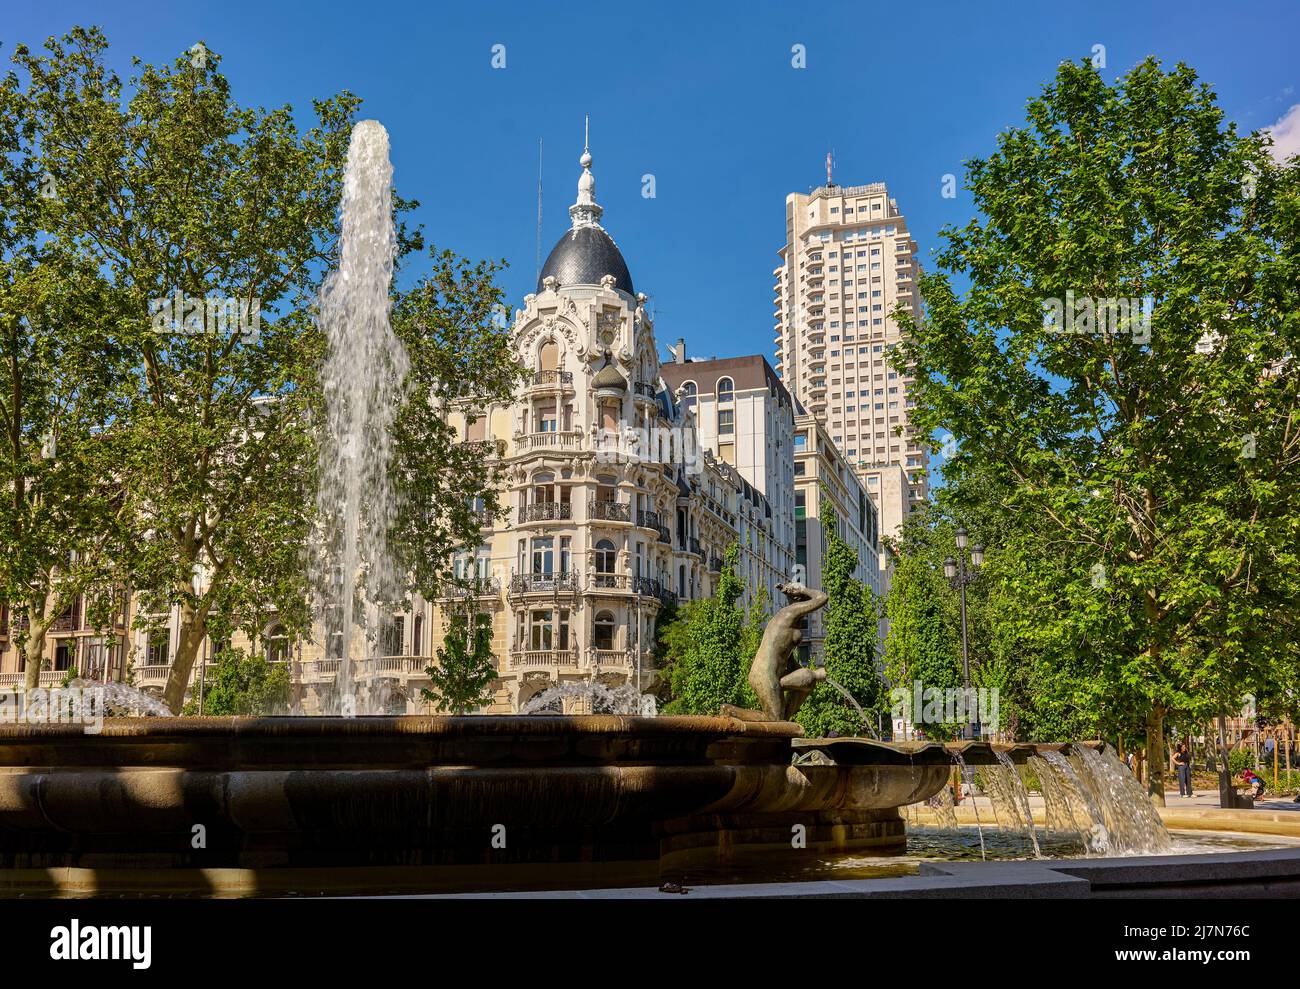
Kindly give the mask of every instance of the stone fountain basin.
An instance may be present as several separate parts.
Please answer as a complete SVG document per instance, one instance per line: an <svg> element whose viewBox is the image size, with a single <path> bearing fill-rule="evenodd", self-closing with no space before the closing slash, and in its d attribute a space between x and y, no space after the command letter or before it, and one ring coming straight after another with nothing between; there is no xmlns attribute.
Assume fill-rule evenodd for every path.
<svg viewBox="0 0 1300 989"><path fill-rule="evenodd" d="M853 824L871 824L859 837L899 842L896 807L928 798L948 779L948 765L874 764L791 766L792 742L802 734L798 725L705 717L598 716L107 719L100 734L86 735L80 725L0 726L0 867L75 865L215 866L348 865L657 858L666 835L708 836L761 825L788 835L792 823L806 822L818 840L840 825L837 841L853 843ZM492 845L497 828L506 833L505 848ZM196 825L203 831L203 848L192 847Z"/></svg>
<svg viewBox="0 0 1300 989"><path fill-rule="evenodd" d="M454 871L460 888L509 887L521 870L558 869L566 882L576 869L612 863L650 870L790 852L795 832L815 851L902 850L907 838L897 807L925 800L947 785L952 765L951 748L935 743L886 744L864 739L804 739L794 723L744 721L723 717L638 717L594 715L509 717L181 718L106 719L99 734L86 734L80 725L0 725L0 887L21 873L41 877L59 869L78 870L98 890L115 874L133 889L161 889L178 877L231 869L256 878L238 888L301 888L297 877L386 869L427 890ZM992 763L995 750L984 742L961 746L968 764ZM821 755L792 766L792 757L816 751ZM338 878L321 878L319 888L340 888Z"/></svg>

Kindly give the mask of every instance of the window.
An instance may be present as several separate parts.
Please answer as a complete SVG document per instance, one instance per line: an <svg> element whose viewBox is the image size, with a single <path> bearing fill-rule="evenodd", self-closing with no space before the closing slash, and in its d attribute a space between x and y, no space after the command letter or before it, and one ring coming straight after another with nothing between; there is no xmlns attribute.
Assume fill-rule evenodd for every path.
<svg viewBox="0 0 1300 989"><path fill-rule="evenodd" d="M614 634L615 624L613 614L607 611L602 611L596 615L593 624L593 647L599 650L612 650L614 646Z"/></svg>
<svg viewBox="0 0 1300 989"><path fill-rule="evenodd" d="M719 435L733 435L735 430L734 427L734 410L719 410L718 415L718 431Z"/></svg>
<svg viewBox="0 0 1300 989"><path fill-rule="evenodd" d="M554 537L539 537L532 540L532 574L552 574L554 570Z"/></svg>
<svg viewBox="0 0 1300 989"><path fill-rule="evenodd" d="M718 380L716 388L718 402L730 402L734 400L734 381L729 377L724 377Z"/></svg>
<svg viewBox="0 0 1300 989"><path fill-rule="evenodd" d="M153 666L166 665L169 661L169 632L165 631L151 632L148 637L147 654L147 665Z"/></svg>
<svg viewBox="0 0 1300 989"><path fill-rule="evenodd" d="M697 400L697 387L694 381L688 381L683 383L682 388L683 394L682 403L685 408L694 408Z"/></svg>
<svg viewBox="0 0 1300 989"><path fill-rule="evenodd" d="M555 641L553 619L553 612L549 610L540 610L531 612L530 621L530 648L535 651L548 651L553 649Z"/></svg>
<svg viewBox="0 0 1300 989"><path fill-rule="evenodd" d="M283 662L288 660L290 655L289 639L285 627L281 624L274 624L267 632L265 637L266 643L266 658L268 662Z"/></svg>
<svg viewBox="0 0 1300 989"><path fill-rule="evenodd" d="M596 544L595 561L597 573L610 574L615 573L616 551L613 543L607 539L602 539Z"/></svg>

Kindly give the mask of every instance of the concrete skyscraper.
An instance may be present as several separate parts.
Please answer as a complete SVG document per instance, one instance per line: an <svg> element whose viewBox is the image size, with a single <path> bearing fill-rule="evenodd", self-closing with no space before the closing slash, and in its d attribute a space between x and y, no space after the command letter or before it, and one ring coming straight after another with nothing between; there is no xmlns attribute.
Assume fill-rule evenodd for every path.
<svg viewBox="0 0 1300 989"><path fill-rule="evenodd" d="M919 317L916 249L903 216L883 183L843 187L829 183L807 194L793 193L786 197L786 241L774 272L776 367L788 389L825 427L831 438L862 479L878 509L882 535L894 535L912 506L928 496L928 450L909 422L911 377L888 366L888 355L902 337L892 313L900 305Z"/></svg>

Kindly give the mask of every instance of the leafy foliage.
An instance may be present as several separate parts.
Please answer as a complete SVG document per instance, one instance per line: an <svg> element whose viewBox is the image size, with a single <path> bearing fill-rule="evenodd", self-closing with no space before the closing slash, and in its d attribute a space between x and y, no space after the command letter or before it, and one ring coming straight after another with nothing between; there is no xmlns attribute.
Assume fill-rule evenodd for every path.
<svg viewBox="0 0 1300 989"><path fill-rule="evenodd" d="M0 521L15 566L0 577L0 596L29 604L34 630L58 616L68 591L126 585L143 595L147 612L180 611L180 636L164 698L178 711L202 640L257 633L273 613L291 636L308 634L311 622L304 553L312 532L323 339L312 314L317 284L338 257L336 221L347 148L359 101L347 92L314 103L315 123L301 131L292 108L243 108L233 98L215 51L185 52L168 65L135 64L135 75L125 82L105 66L106 39L99 30L78 28L36 53L20 45L13 56L23 76L10 75L0 94L0 125L9 159L0 228L6 260L0 279L5 305L0 330L22 373L7 383L10 397L24 395L0 468L32 494ZM414 586L430 592L455 548L479 535L468 503L494 486L488 451L460 443L441 413L453 396L478 408L509 393L519 370L506 352L507 332L488 318L499 297L492 264L472 265L434 251L432 272L394 300L394 326L411 354L410 399L397 420L394 474L407 505L390 540ZM195 318L159 318L159 299L234 300L247 317L237 328ZM415 204L394 196L399 263L424 243L402 218ZM39 457L41 439L57 432L60 454L50 462ZM66 566L72 552L102 569L88 574ZM58 193L40 197L48 176Z"/></svg>
<svg viewBox="0 0 1300 989"><path fill-rule="evenodd" d="M748 617L739 604L744 588L735 571L739 560L739 546L733 542L726 553L715 597L692 602L681 609L659 629L664 677L668 687L669 698L663 709L666 714L699 714L716 715L723 704L754 708L757 703L747 682L749 666L761 640L763 619L762 611L754 610Z"/></svg>
<svg viewBox="0 0 1300 989"><path fill-rule="evenodd" d="M262 716L282 713L290 702L291 680L286 664L269 662L261 653L249 653L237 648L226 648L217 653L209 670L203 698L202 711L203 715L231 715ZM197 692L185 709L185 714L197 714L199 710Z"/></svg>
<svg viewBox="0 0 1300 989"><path fill-rule="evenodd" d="M475 711L491 703L495 693L493 687L497 677L491 646L492 633L491 616L481 613L451 615L443 645L437 650L437 663L425 668L433 689L422 689L422 698L433 703L438 711L461 715Z"/></svg>
<svg viewBox="0 0 1300 989"><path fill-rule="evenodd" d="M918 373L916 422L922 432L949 429L961 447L945 466L947 484L958 489L981 474L1005 499L995 511L1009 520L1008 568L998 575L1039 665L1025 682L1044 685L1051 663L1077 707L1093 709L1106 726L1145 725L1154 792L1160 793L1164 720L1169 712L1231 707L1251 683L1294 682L1297 654L1300 439L1296 406L1300 376L1285 372L1300 342L1300 281L1296 255L1297 167L1272 165L1262 137L1238 135L1225 121L1212 92L1181 64L1169 73L1149 59L1109 86L1089 63L1061 65L1053 84L1029 104L1027 125L1001 134L995 154L969 164L968 185L984 218L946 232L940 271L920 278L928 309L924 322L898 314L913 335L894 360ZM1150 299L1150 333L1068 332L1044 319L1045 302L1068 294L1091 299ZM951 279L957 273L970 281L963 297L954 292Z"/></svg>
<svg viewBox="0 0 1300 989"><path fill-rule="evenodd" d="M822 589L829 597L823 612L823 660L828 676L851 694L868 716L883 709L884 696L882 679L877 664L877 648L880 606L872 590L853 576L859 565L857 553L839 534L839 520L831 498L823 491L819 516L823 537ZM802 725L809 736L825 737L832 732L842 735L866 734L862 718L843 696L825 683L816 688L796 714L795 720Z"/></svg>

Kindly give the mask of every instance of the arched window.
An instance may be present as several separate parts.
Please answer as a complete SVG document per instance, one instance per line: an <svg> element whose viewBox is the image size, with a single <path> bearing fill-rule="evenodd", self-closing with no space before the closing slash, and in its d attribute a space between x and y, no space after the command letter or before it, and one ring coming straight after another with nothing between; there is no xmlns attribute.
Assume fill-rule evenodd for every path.
<svg viewBox="0 0 1300 989"><path fill-rule="evenodd" d="M685 408L694 408L696 404L698 391L696 383L692 381L683 382L682 389L682 403Z"/></svg>
<svg viewBox="0 0 1300 989"><path fill-rule="evenodd" d="M269 628L265 635L266 651L266 658L268 662L284 662L290 658L290 648L289 639L285 627L281 624L275 624Z"/></svg>
<svg viewBox="0 0 1300 989"><path fill-rule="evenodd" d="M595 557L596 574L611 575L615 572L616 552L613 542L607 539L602 539L596 544ZM598 587L612 585L612 580L601 581L599 575L596 582Z"/></svg>
<svg viewBox="0 0 1300 989"><path fill-rule="evenodd" d="M559 350L558 344L553 340L547 340L541 346L539 350L539 371L552 371L556 370L558 366Z"/></svg>
<svg viewBox="0 0 1300 989"><path fill-rule="evenodd" d="M716 390L716 398L719 403L733 402L734 398L734 381L729 377L723 377L718 380Z"/></svg>
<svg viewBox="0 0 1300 989"><path fill-rule="evenodd" d="M593 648L600 650L612 650L614 646L614 633L615 625L613 613L606 611L602 611L595 616L593 623Z"/></svg>

